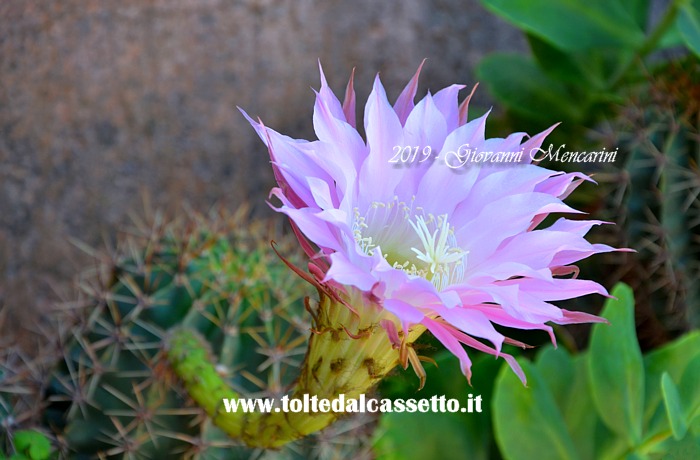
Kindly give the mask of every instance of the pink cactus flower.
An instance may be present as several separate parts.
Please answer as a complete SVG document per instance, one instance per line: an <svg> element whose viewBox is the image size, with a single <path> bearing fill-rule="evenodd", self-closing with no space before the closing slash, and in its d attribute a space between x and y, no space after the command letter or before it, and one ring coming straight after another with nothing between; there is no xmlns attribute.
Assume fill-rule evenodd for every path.
<svg viewBox="0 0 700 460"><path fill-rule="evenodd" d="M414 103L420 67L392 106L377 75L364 111L364 139L356 128L353 77L348 83L343 104L333 94L321 69L321 89L317 92L312 120L318 140L299 140L282 135L245 115L268 148L278 186L269 194L281 203L272 207L288 217L311 261L316 282L328 289L360 291L387 315L381 323L405 367L408 359L415 367L418 362L403 346L409 330L417 326L427 329L460 360L462 372L469 380L471 363L464 345L505 358L524 383L525 376L513 357L500 351L504 343L523 345L500 334L493 326L546 331L555 340L550 323L563 324L604 321L594 315L561 309L551 302L593 294L609 295L597 282L577 278L574 263L595 254L617 250L604 244L590 244L584 237L592 227L603 222L593 220L572 220L562 217L546 228L540 224L551 213L580 214L562 201L578 184L591 179L581 173L563 173L532 164L529 152L539 148L554 126L534 136L516 132L505 138L484 138L487 114L468 122L467 111L471 94L460 104L457 97L463 85L451 85ZM524 153L514 161L458 163L467 151Z"/></svg>

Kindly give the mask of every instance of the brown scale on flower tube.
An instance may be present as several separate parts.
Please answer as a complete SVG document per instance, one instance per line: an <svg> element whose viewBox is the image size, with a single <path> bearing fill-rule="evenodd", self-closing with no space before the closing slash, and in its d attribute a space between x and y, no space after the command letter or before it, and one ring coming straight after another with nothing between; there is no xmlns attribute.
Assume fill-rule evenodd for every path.
<svg viewBox="0 0 700 460"><path fill-rule="evenodd" d="M359 339L370 336L374 327L372 325L365 328L359 329L357 334L354 334L347 329L347 327L343 326L343 328L346 333L350 338L355 339Z"/></svg>
<svg viewBox="0 0 700 460"><path fill-rule="evenodd" d="M341 339L341 333L343 332L342 329L330 329L331 336L331 340L334 342L339 342Z"/></svg>
<svg viewBox="0 0 700 460"><path fill-rule="evenodd" d="M331 361L330 365L329 365L331 372L336 374L341 372L345 366L345 359L343 358L338 358L332 361Z"/></svg>
<svg viewBox="0 0 700 460"><path fill-rule="evenodd" d="M368 374L371 379L375 379L380 378L382 374L381 369L376 363L374 359L370 357L363 359L362 365L366 368Z"/></svg>

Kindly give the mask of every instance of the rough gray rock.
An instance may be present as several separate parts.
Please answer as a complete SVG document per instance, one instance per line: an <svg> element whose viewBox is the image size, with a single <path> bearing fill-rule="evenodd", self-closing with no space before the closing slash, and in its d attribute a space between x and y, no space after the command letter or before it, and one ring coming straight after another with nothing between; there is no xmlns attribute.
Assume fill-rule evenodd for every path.
<svg viewBox="0 0 700 460"><path fill-rule="evenodd" d="M358 106L363 104L375 72L379 71L393 99L424 57L428 58L419 92L457 82L474 84L473 68L482 56L496 50L524 50L522 35L482 9L475 0L377 2L370 0L345 1L275 0L63 0L57 3L35 0L3 0L0 4L0 302L10 309L10 324L16 324L22 311L29 319L88 259L68 243L69 237L100 246L102 238L113 239L118 229L128 223L128 212L139 211L144 193L151 197L155 206L176 211L185 203L200 209L220 200L234 206L246 199L265 214L264 200L273 181L264 148L237 110L237 105L262 118L268 125L297 137L311 136L312 87L318 87L317 59L321 59L331 86L341 95L352 67L357 67ZM489 104L483 89L476 104Z"/></svg>

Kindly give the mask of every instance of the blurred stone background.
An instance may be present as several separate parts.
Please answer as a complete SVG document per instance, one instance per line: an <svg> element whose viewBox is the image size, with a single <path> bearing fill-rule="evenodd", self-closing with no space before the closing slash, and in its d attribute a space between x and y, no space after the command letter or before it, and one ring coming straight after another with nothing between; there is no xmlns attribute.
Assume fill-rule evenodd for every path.
<svg viewBox="0 0 700 460"><path fill-rule="evenodd" d="M142 214L144 197L149 197L154 207L178 213L186 205L200 209L221 202L233 207L247 200L262 215L272 214L263 203L273 183L265 149L235 107L239 105L271 126L294 137L312 137L313 88L319 88L317 61L320 57L332 88L341 95L352 67L357 67L358 115L369 91L374 73L379 71L393 100L424 57L428 57L419 94L457 82L474 84L473 68L482 56L497 50L525 50L524 37L471 0L378 2L371 0L342 1L278 0L4 0L0 2L0 308L6 310L5 333L30 328L55 299L71 296L71 280L91 259L70 242L72 238L100 248L130 222L130 213ZM475 102L483 107L490 104L483 87Z"/></svg>

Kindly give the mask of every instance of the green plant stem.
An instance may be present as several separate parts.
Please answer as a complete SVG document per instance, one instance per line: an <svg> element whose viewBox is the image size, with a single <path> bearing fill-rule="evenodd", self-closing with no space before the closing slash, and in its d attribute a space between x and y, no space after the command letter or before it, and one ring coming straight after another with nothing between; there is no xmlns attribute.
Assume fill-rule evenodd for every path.
<svg viewBox="0 0 700 460"><path fill-rule="evenodd" d="M325 427L335 419L335 414L322 414L326 417L315 417L310 414L286 414L282 412L263 413L259 412L247 413L241 410L227 413L223 399L232 400L240 399L239 394L229 387L214 367L204 342L195 332L187 329L180 329L173 332L169 339L167 350L168 358L174 372L179 377L191 398L210 416L213 423L232 438L241 440L251 447L275 448Z"/></svg>
<svg viewBox="0 0 700 460"><path fill-rule="evenodd" d="M205 343L194 331L183 328L174 331L169 338L166 352L171 366L176 375L182 380L191 397L211 416L219 411L224 398L236 399L240 396L225 383L213 365ZM234 413L229 424L231 436L236 436L240 434L242 427Z"/></svg>
<svg viewBox="0 0 700 460"><path fill-rule="evenodd" d="M342 393L348 401L366 393L400 362L399 352L391 343L380 322L387 319L387 313L370 302L365 304L360 297L351 298L352 304L363 310L358 316L344 305L325 295L321 295L305 360L290 399L314 398L332 400ZM193 330L182 328L171 332L165 352L171 367L191 397L211 418L213 423L232 438L241 440L251 447L276 448L320 430L334 422L341 413L330 412L286 412L282 410L270 412L227 412L224 400L239 399L239 395L219 375L204 341ZM413 343L426 328L416 326L408 332L407 343Z"/></svg>
<svg viewBox="0 0 700 460"><path fill-rule="evenodd" d="M641 444L633 449L630 449L627 454L635 453L646 454L656 445L665 441L670 438L672 434L671 430L666 430L649 438Z"/></svg>
<svg viewBox="0 0 700 460"><path fill-rule="evenodd" d="M674 0L668 8L662 18L640 48L630 60L618 70L611 80L610 88L615 88L622 83L627 75L634 66L655 49L658 43L674 22L681 6L687 0Z"/></svg>

